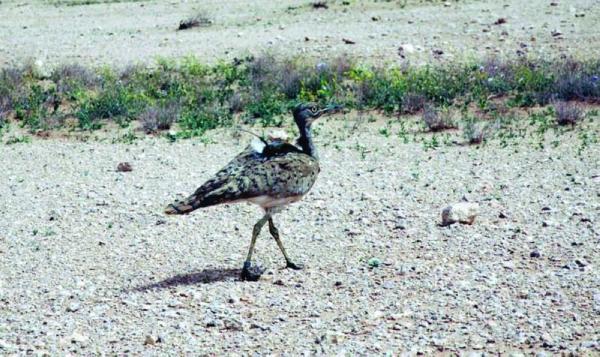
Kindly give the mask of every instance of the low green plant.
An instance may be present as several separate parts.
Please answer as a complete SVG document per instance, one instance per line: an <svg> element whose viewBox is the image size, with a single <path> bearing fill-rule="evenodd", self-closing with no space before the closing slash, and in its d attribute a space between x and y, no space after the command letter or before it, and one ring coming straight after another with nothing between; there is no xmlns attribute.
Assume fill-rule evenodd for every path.
<svg viewBox="0 0 600 357"><path fill-rule="evenodd" d="M113 143L117 143L132 144L136 142L139 139L132 130L129 130L119 138L113 140Z"/></svg>
<svg viewBox="0 0 600 357"><path fill-rule="evenodd" d="M428 139L425 137L422 142L423 143L423 147L425 151L430 150L434 150L440 147L440 143L436 135L434 134Z"/></svg>
<svg viewBox="0 0 600 357"><path fill-rule="evenodd" d="M469 118L471 119L466 120L463 127L463 136L468 144L472 145L476 145L481 144L488 138L490 131L490 127L487 123L475 120L474 118Z"/></svg>
<svg viewBox="0 0 600 357"><path fill-rule="evenodd" d="M22 143L30 143L31 141L31 137L27 136L13 135L15 136L10 136L5 143L7 145L17 144Z"/></svg>
<svg viewBox="0 0 600 357"><path fill-rule="evenodd" d="M398 136L402 141L404 144L408 144L409 142L409 132L406 127L406 122L404 121L400 121L400 128L398 132Z"/></svg>
<svg viewBox="0 0 600 357"><path fill-rule="evenodd" d="M600 61L492 60L463 64L446 64L422 66L392 66L386 67L366 65L344 56L325 61L312 62L300 59L280 59L267 55L206 64L191 56L178 60L161 58L154 66L130 66L121 71L108 68L92 69L73 64L58 67L42 80L35 73L35 67L29 66L3 69L0 73L0 116L15 117L19 124L33 131L51 129L63 125L63 118L75 117L83 130L99 129L105 121L113 121L127 128L132 120L141 120L148 133L163 130L175 123L181 127L179 138L204 134L206 130L231 125L238 116L246 122L269 126L279 126L294 105L301 101L314 101L322 104L335 103L362 110L379 110L389 115L413 114L422 113L427 126L431 131L442 130L438 123L442 112L432 115L426 105L455 111L475 106L487 116L499 116L496 97L513 106L529 106L544 105L552 101L600 101L600 83L596 75L600 72ZM166 110L172 105L177 106L177 110Z"/></svg>
<svg viewBox="0 0 600 357"><path fill-rule="evenodd" d="M383 127L379 129L379 134L387 138L388 137L391 135L390 129L387 127Z"/></svg>

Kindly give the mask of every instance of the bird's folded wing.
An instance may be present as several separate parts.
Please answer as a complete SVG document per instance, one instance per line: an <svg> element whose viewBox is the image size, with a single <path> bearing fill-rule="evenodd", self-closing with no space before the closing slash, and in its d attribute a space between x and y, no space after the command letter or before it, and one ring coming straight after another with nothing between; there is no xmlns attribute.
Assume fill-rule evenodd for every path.
<svg viewBox="0 0 600 357"><path fill-rule="evenodd" d="M290 152L279 156L267 157L245 150L196 191L197 199L201 200L203 206L248 199L261 196L280 198L302 195L308 191L314 182L319 170L318 165L315 160L305 154Z"/></svg>

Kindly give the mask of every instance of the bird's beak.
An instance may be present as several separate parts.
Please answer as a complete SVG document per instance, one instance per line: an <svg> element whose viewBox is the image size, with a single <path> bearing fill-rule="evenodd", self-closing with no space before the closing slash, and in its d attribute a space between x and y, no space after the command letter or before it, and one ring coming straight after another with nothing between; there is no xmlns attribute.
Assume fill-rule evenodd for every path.
<svg viewBox="0 0 600 357"><path fill-rule="evenodd" d="M344 107L341 105L335 105L331 104L333 105L329 105L319 111L319 116L325 115L329 115L340 112Z"/></svg>

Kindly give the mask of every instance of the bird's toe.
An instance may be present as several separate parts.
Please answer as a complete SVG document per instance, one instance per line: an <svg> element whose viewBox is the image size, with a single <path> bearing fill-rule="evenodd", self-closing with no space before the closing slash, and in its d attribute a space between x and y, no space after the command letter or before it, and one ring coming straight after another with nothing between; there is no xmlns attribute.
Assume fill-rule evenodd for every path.
<svg viewBox="0 0 600 357"><path fill-rule="evenodd" d="M304 269L304 265L302 264L296 263L289 261L288 261L286 265L286 268L289 268L295 270L300 270Z"/></svg>
<svg viewBox="0 0 600 357"><path fill-rule="evenodd" d="M241 274L241 280L244 281L258 281L262 275L264 273L265 269L257 265L253 265L249 262L245 262Z"/></svg>

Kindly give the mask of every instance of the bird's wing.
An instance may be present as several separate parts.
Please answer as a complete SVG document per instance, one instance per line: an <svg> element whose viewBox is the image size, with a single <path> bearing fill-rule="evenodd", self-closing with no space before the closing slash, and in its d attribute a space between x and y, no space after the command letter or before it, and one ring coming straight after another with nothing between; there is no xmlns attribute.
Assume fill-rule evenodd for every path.
<svg viewBox="0 0 600 357"><path fill-rule="evenodd" d="M198 208L229 202L233 202L263 196L274 198L284 198L303 195L311 188L319 171L318 161L310 156L303 153L295 146L285 143L271 143L259 150L253 145L249 146L201 186L190 196L167 206L165 210L166 214L187 214Z"/></svg>
<svg viewBox="0 0 600 357"><path fill-rule="evenodd" d="M267 196L275 198L282 198L301 195L305 194L312 186L319 171L318 162L313 158L305 154L293 151L271 156L267 156L246 150L235 158L212 178L199 188L195 194L204 206L212 205L226 202L230 202L262 196Z"/></svg>

